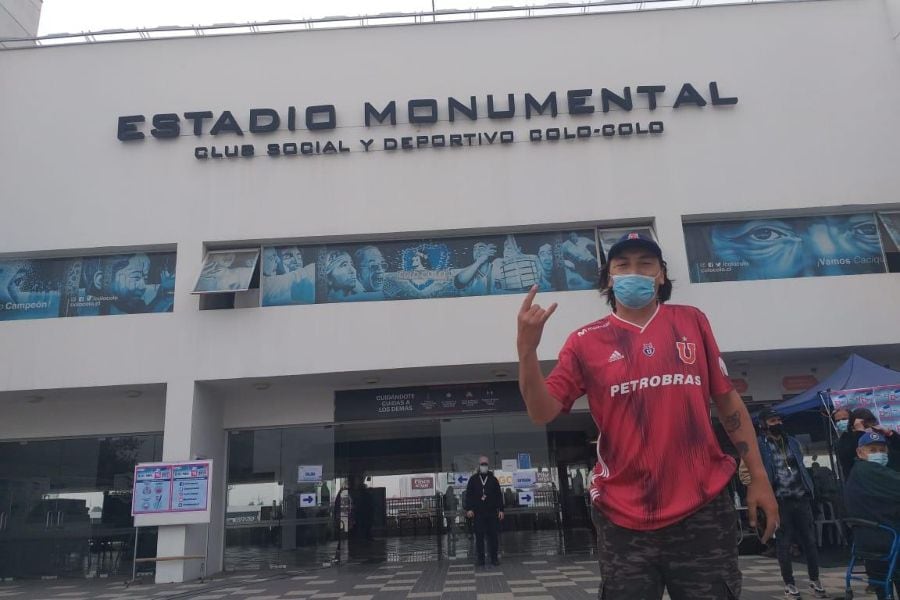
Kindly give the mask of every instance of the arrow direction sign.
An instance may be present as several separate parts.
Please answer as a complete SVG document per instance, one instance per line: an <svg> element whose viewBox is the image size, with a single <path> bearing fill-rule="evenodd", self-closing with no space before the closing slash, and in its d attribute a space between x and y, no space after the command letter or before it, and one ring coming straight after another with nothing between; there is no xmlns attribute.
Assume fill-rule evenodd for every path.
<svg viewBox="0 0 900 600"><path fill-rule="evenodd" d="M464 488L468 485L469 475L464 473L453 473L448 475L448 481L456 488Z"/></svg>

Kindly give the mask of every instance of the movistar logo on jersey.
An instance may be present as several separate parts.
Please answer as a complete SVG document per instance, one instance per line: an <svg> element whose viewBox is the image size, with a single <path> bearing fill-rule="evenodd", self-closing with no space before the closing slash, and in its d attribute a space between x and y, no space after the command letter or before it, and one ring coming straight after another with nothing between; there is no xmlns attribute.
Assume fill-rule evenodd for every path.
<svg viewBox="0 0 900 600"><path fill-rule="evenodd" d="M609 326L609 320L604 320L598 324L583 328L576 333L579 337L583 336L589 332L595 330L605 328Z"/></svg>
<svg viewBox="0 0 900 600"><path fill-rule="evenodd" d="M635 391L663 386L678 385L694 385L698 386L702 385L701 378L699 375L687 375L679 373L677 374L669 374L659 375L632 380L612 385L610 389L610 396L614 397L619 394L627 394Z"/></svg>

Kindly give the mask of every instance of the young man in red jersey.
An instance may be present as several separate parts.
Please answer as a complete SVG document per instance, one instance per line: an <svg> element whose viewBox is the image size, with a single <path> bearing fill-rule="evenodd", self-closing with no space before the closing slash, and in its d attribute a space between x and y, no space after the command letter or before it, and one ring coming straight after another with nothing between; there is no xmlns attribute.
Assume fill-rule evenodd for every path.
<svg viewBox="0 0 900 600"><path fill-rule="evenodd" d="M735 511L726 489L737 465L719 447L709 420L709 398L714 400L723 425L753 475L747 498L751 525L755 527L758 507L766 516L765 540L771 536L778 522L778 507L762 463L752 423L741 398L733 388L706 316L696 308L664 304L673 291L659 245L644 234L628 233L611 247L599 281L613 313L572 333L561 350L556 368L545 380L536 355L544 325L556 309L555 303L545 309L534 303L537 287L531 289L518 314L519 385L532 420L543 425L569 409L577 398L586 394L599 434L597 446L598 462L591 479L591 500L600 514L601 600L658 600L666 588L672 600L724 600L740 597L741 579L738 563Z"/></svg>

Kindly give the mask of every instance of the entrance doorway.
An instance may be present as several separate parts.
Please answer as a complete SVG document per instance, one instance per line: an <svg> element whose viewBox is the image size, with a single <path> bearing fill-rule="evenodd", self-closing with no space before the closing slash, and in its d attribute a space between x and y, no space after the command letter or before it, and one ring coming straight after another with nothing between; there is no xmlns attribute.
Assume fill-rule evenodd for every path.
<svg viewBox="0 0 900 600"><path fill-rule="evenodd" d="M319 565L337 562L407 562L471 558L474 538L463 507L467 479L477 471L480 456L487 456L503 490L505 519L501 527L500 554L546 555L594 551L592 532L586 501L586 488L595 453L593 424L588 414L562 416L549 428L535 426L524 412L447 418L397 419L340 423L334 425L229 432L225 566L229 570ZM516 486L515 472L532 470L533 484ZM303 483L301 475L308 467L319 476Z"/></svg>
<svg viewBox="0 0 900 600"><path fill-rule="evenodd" d="M329 425L229 432L226 500L224 565L226 570L243 570L319 566L333 562L341 539L340 511L334 509L342 500L334 468L334 428Z"/></svg>
<svg viewBox="0 0 900 600"><path fill-rule="evenodd" d="M503 490L505 519L501 526L500 553L506 555L522 554L533 555L559 554L567 551L563 506L574 502L568 497L570 486L561 487L560 472L569 477L566 469L559 470L551 452L551 440L545 428L535 426L525 414L504 414L440 419L405 420L344 424L336 426L336 468L340 484L347 487L349 501L343 505L348 545L347 556L350 560L405 561L469 558L473 551L471 525L465 517L465 491L469 476L477 472L480 456L487 456ZM591 448L586 442L579 447L583 455L577 458L563 443L573 474L576 464L588 470ZM533 470L535 483L527 487L517 487L514 478L517 471ZM574 425L559 430L559 439L565 441L565 435L585 424L577 419ZM587 543L581 543L582 550L594 547ZM590 537L583 521L584 538ZM582 493L577 500L583 503L586 496Z"/></svg>
<svg viewBox="0 0 900 600"><path fill-rule="evenodd" d="M440 426L436 420L398 421L346 424L335 427L335 463L339 486L346 491L346 501L341 505L346 543L346 558L355 561L395 561L408 562L437 560L440 555L440 538L443 528L442 495L437 488L440 469Z"/></svg>
<svg viewBox="0 0 900 600"><path fill-rule="evenodd" d="M77 577L112 576L130 572L134 548L134 533L131 509L133 471L136 463L158 461L162 452L162 435L130 435L126 436L6 442L0 443L0 578ZM139 539L138 558L156 556L156 528L146 528Z"/></svg>
<svg viewBox="0 0 900 600"><path fill-rule="evenodd" d="M591 521L589 492L591 472L596 462L596 449L597 429L590 414L586 412L580 412L561 415L548 426L548 438L560 487L560 508L563 524L563 545L565 553L582 552L594 553L596 548L596 532Z"/></svg>

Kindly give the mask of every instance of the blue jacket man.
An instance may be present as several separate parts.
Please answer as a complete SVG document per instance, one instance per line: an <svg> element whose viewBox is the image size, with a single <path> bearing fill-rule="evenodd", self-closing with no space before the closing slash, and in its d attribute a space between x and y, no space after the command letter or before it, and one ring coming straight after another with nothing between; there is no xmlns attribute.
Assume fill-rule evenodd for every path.
<svg viewBox="0 0 900 600"><path fill-rule="evenodd" d="M767 442L768 435L760 435L758 439L763 464L774 491L774 485L777 480L776 471L776 462L775 453L772 448ZM785 435L785 440L787 447L788 456L794 464L803 466L803 451L799 442L791 436ZM800 476L800 481L804 489L810 498L814 498L814 485L811 477L805 468L800 468L798 472Z"/></svg>
<svg viewBox="0 0 900 600"><path fill-rule="evenodd" d="M800 598L800 593L794 581L791 553L791 543L798 543L803 549L806 557L809 579L809 588L815 597L823 598L828 596L819 581L819 566L816 540L814 533L814 519L811 506L814 488L812 480L804 465L803 452L799 443L784 431L782 418L775 410L767 409L760 414L759 422L762 435L757 439L763 464L779 505L780 525L776 535L776 549L782 577L784 582L786 598Z"/></svg>

